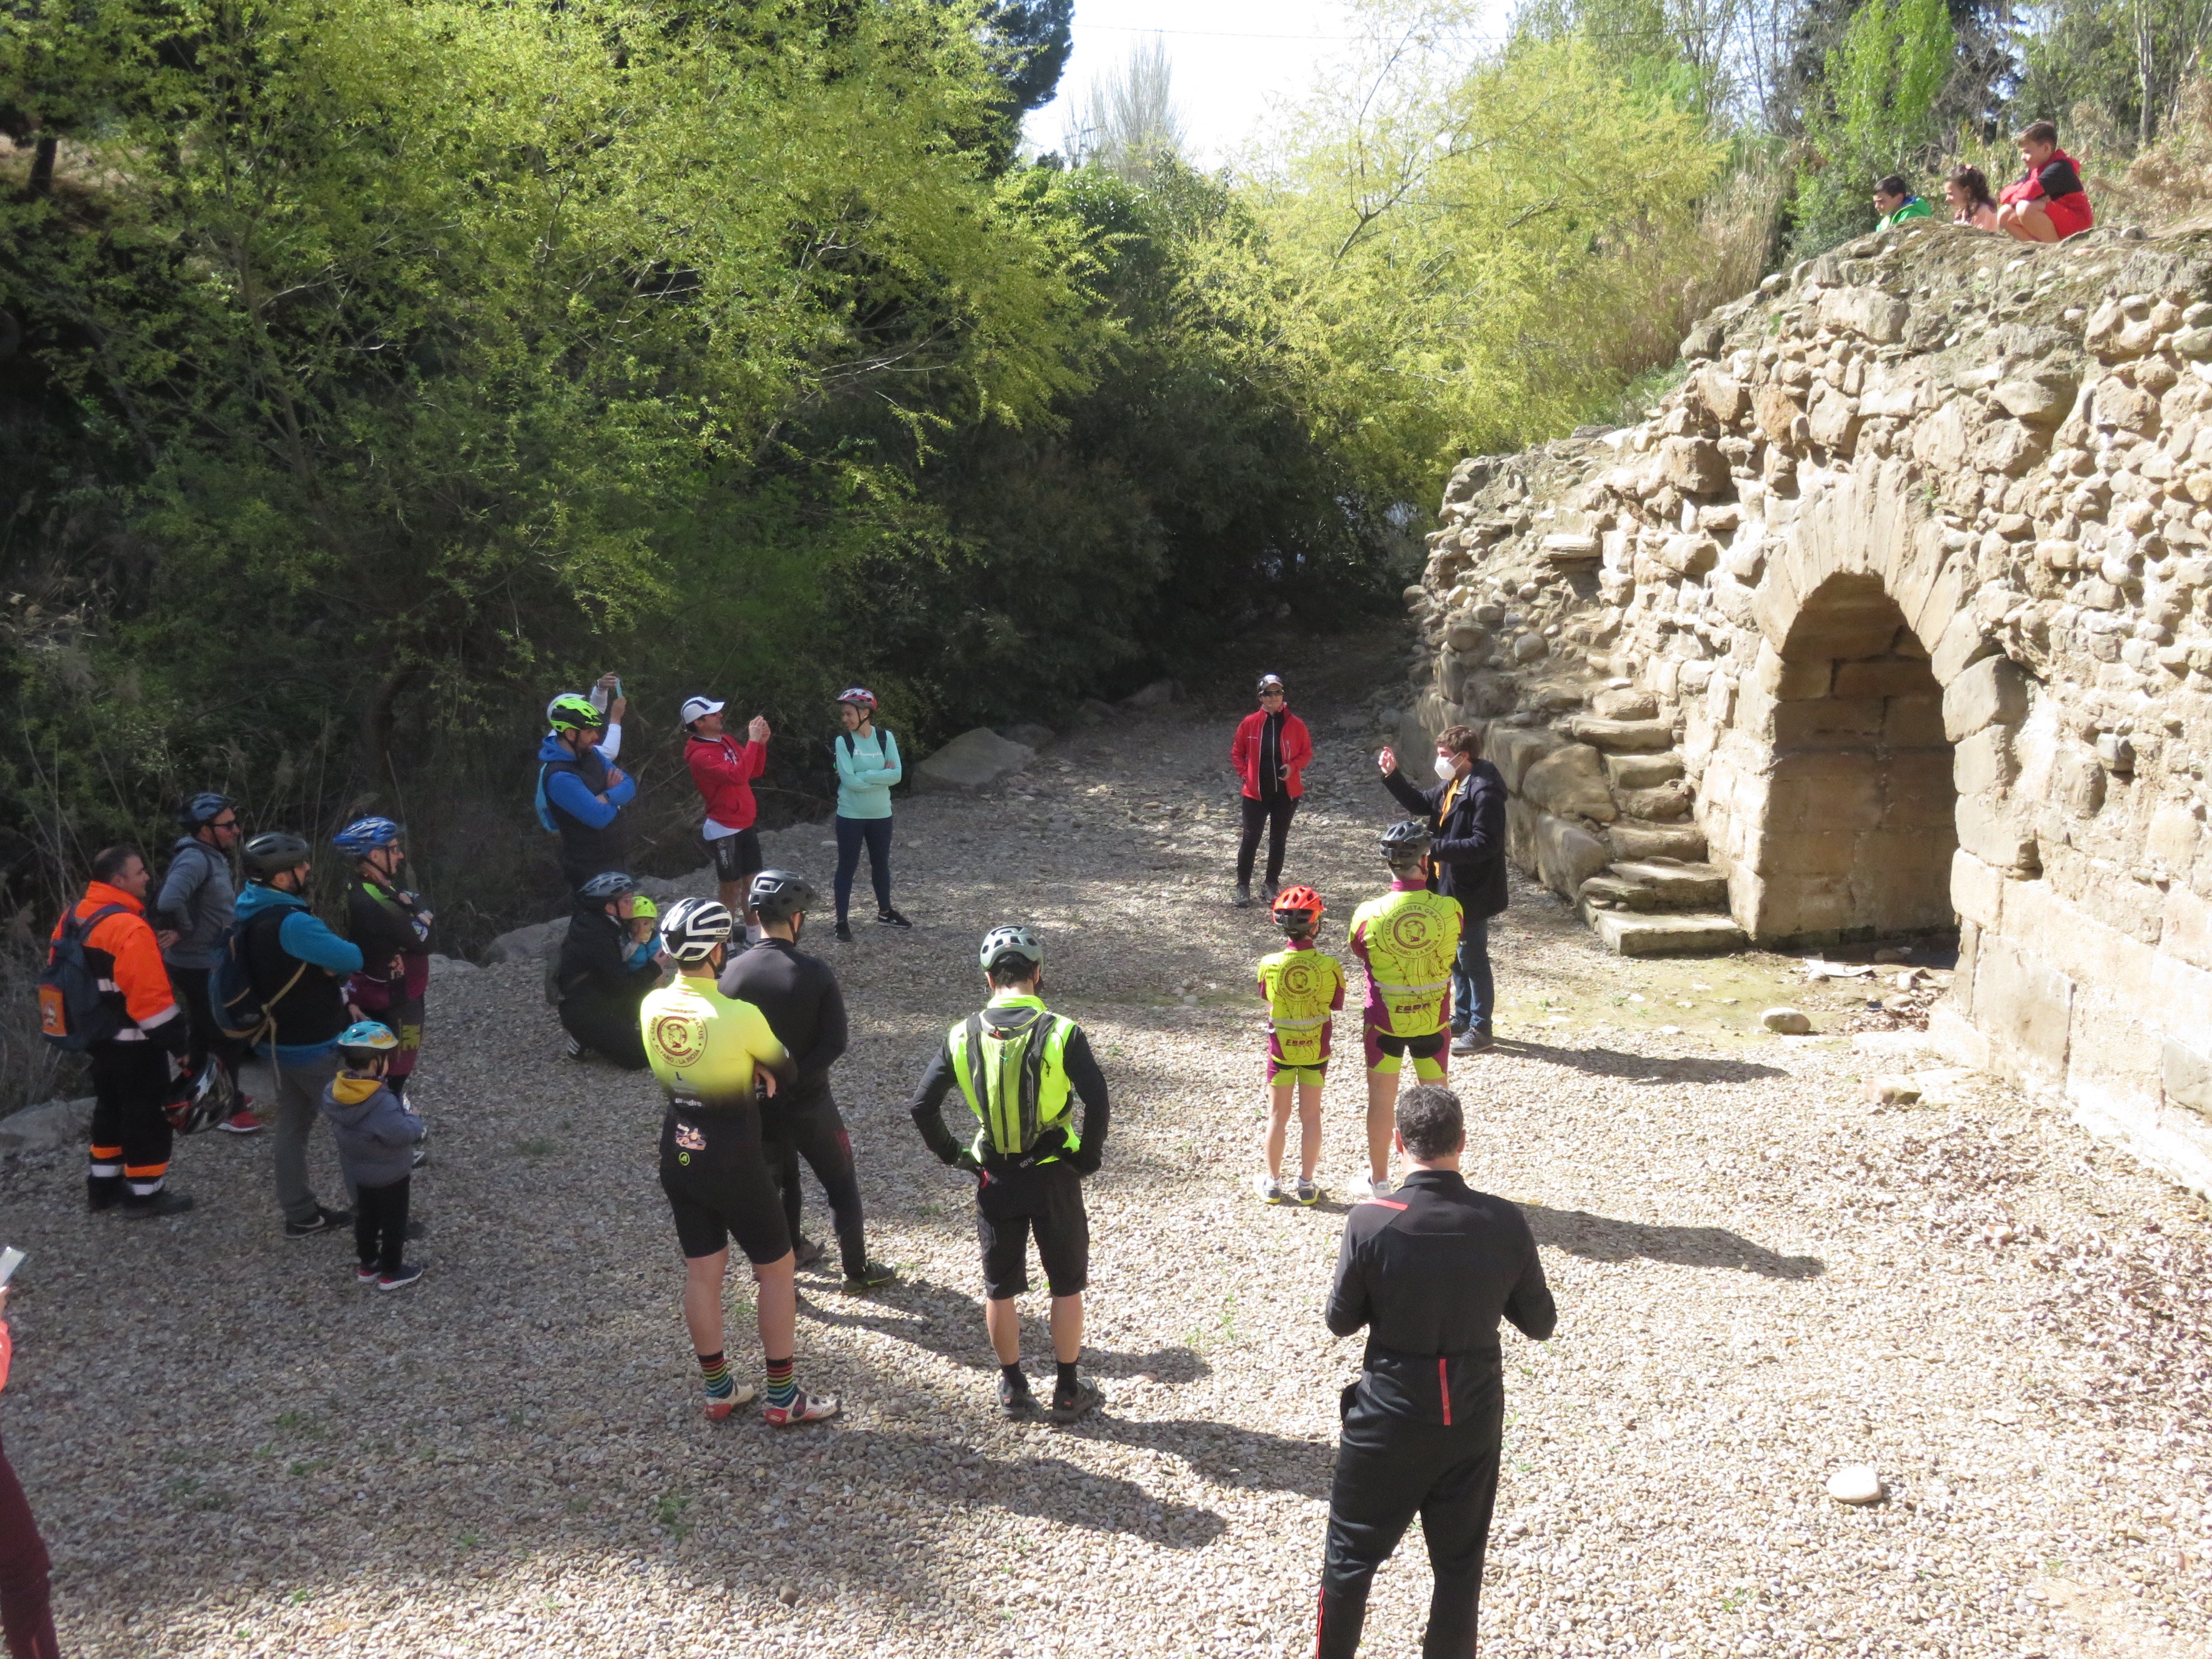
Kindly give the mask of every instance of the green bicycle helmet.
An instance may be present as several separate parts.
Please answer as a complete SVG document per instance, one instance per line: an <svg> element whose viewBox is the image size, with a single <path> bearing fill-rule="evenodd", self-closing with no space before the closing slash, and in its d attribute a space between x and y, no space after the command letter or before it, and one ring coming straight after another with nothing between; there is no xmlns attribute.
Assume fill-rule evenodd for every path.
<svg viewBox="0 0 2212 1659"><path fill-rule="evenodd" d="M979 954L979 963L987 974L1013 959L1024 960L1033 967L1042 967L1044 953L1042 940L1036 930L1028 925L1002 925L989 931L984 937Z"/></svg>
<svg viewBox="0 0 2212 1659"><path fill-rule="evenodd" d="M565 693L555 697L547 706L546 717L550 727L555 732L597 730L605 727L607 716L580 693Z"/></svg>

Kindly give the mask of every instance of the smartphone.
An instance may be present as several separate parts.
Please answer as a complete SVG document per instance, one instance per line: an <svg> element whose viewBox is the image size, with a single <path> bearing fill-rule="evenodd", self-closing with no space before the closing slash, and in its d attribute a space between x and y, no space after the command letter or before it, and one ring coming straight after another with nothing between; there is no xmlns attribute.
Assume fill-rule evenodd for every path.
<svg viewBox="0 0 2212 1659"><path fill-rule="evenodd" d="M0 1248L0 1289L8 1285L18 1267L26 1258L26 1252L15 1247Z"/></svg>

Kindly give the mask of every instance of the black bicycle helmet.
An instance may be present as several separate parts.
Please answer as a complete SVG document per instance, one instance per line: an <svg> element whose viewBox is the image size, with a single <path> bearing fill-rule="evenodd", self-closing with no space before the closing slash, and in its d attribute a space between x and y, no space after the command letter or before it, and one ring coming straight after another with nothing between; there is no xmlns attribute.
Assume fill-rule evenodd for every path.
<svg viewBox="0 0 2212 1659"><path fill-rule="evenodd" d="M264 880L311 861L312 849L310 843L300 836L286 831L268 831L247 840L241 851L247 869L257 878Z"/></svg>
<svg viewBox="0 0 2212 1659"><path fill-rule="evenodd" d="M605 904L635 890L635 881L626 873L619 871L602 872L590 878L578 890L581 897L595 904Z"/></svg>
<svg viewBox="0 0 2212 1659"><path fill-rule="evenodd" d="M177 823L189 830L195 830L208 823L225 811L234 810L235 803L228 797L217 792L208 791L196 793L184 803L176 814Z"/></svg>
<svg viewBox="0 0 2212 1659"><path fill-rule="evenodd" d="M751 878L746 901L762 922L781 925L794 915L811 910L819 902L819 894L803 876L787 869L771 868L760 871Z"/></svg>
<svg viewBox="0 0 2212 1659"><path fill-rule="evenodd" d="M1385 830L1380 839L1380 847L1387 861L1395 866L1416 863L1427 856L1432 839L1432 832L1428 824L1421 820L1409 818L1397 822Z"/></svg>

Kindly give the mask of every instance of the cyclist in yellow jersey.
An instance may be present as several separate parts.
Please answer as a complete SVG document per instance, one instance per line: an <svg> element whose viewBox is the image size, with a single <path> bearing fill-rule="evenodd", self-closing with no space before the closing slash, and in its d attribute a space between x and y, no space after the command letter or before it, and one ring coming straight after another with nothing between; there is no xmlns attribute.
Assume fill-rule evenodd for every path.
<svg viewBox="0 0 2212 1659"><path fill-rule="evenodd" d="M1382 1198L1389 1193L1389 1162L1401 1063L1410 1054L1419 1080L1440 1081L1447 1075L1451 1008L1450 972L1463 923L1460 901L1426 890L1431 830L1425 823L1411 819L1392 825L1380 841L1394 878L1390 892L1359 906L1352 916L1348 941L1366 969L1368 986L1364 1011L1364 1048L1368 1068L1370 1175L1360 1196Z"/></svg>
<svg viewBox="0 0 2212 1659"><path fill-rule="evenodd" d="M1270 1007L1270 1033L1267 1066L1271 1115L1264 1142L1266 1169L1258 1183L1259 1196L1266 1202L1280 1202L1285 1195L1280 1171L1294 1090L1301 1123L1300 1176L1292 1192L1299 1204L1312 1205L1321 1194L1314 1179L1322 1139L1321 1109L1325 1071L1332 1046L1334 1012L1343 1006L1346 981L1337 959L1315 948L1314 940L1325 905L1312 887L1300 885L1283 890L1273 901L1273 912L1286 935L1286 948L1262 958L1256 969L1259 986Z"/></svg>
<svg viewBox="0 0 2212 1659"><path fill-rule="evenodd" d="M796 1303L793 1255L781 1198L763 1152L757 1083L769 1096L794 1084L796 1066L755 1005L723 996L716 988L735 922L728 908L714 900L687 898L672 907L661 921L660 941L678 970L673 984L647 994L639 1013L647 1058L670 1099L660 1143L660 1176L687 1266L683 1306L706 1389L708 1417L719 1421L756 1396L731 1378L724 1349L723 1289L732 1237L744 1250L757 1282L757 1316L766 1364L769 1392L763 1415L773 1427L813 1422L837 1414L837 1401L799 1391L793 1372Z"/></svg>

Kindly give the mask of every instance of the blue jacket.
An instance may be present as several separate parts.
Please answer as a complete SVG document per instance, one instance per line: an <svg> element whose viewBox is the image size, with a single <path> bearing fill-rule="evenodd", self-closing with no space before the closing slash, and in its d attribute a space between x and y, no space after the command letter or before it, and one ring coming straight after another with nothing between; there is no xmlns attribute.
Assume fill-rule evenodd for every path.
<svg viewBox="0 0 2212 1659"><path fill-rule="evenodd" d="M592 829L603 828L614 820L620 808L635 798L635 780L628 775L607 791L607 799L603 803L574 772L564 771L544 775L540 791L539 811L541 821L550 832L555 827L545 811L549 801ZM574 757L556 733L547 732L537 757L542 763L573 760ZM612 765L615 757L605 746L597 750L602 760Z"/></svg>
<svg viewBox="0 0 2212 1659"><path fill-rule="evenodd" d="M423 1138L424 1127L420 1119L379 1080L340 1071L323 1091L322 1111L331 1121L342 1168L355 1186L383 1187L409 1177L412 1166L412 1149Z"/></svg>
<svg viewBox="0 0 2212 1659"><path fill-rule="evenodd" d="M341 981L362 968L364 958L360 948L334 933L309 910L303 898L258 882L249 884L236 899L237 921L242 926L268 908L283 908L289 912L277 926L277 944L286 955L324 969ZM272 1048L279 1062L304 1063L325 1058L335 1051L335 1041L307 1044L260 1044L255 1052L267 1058Z"/></svg>

